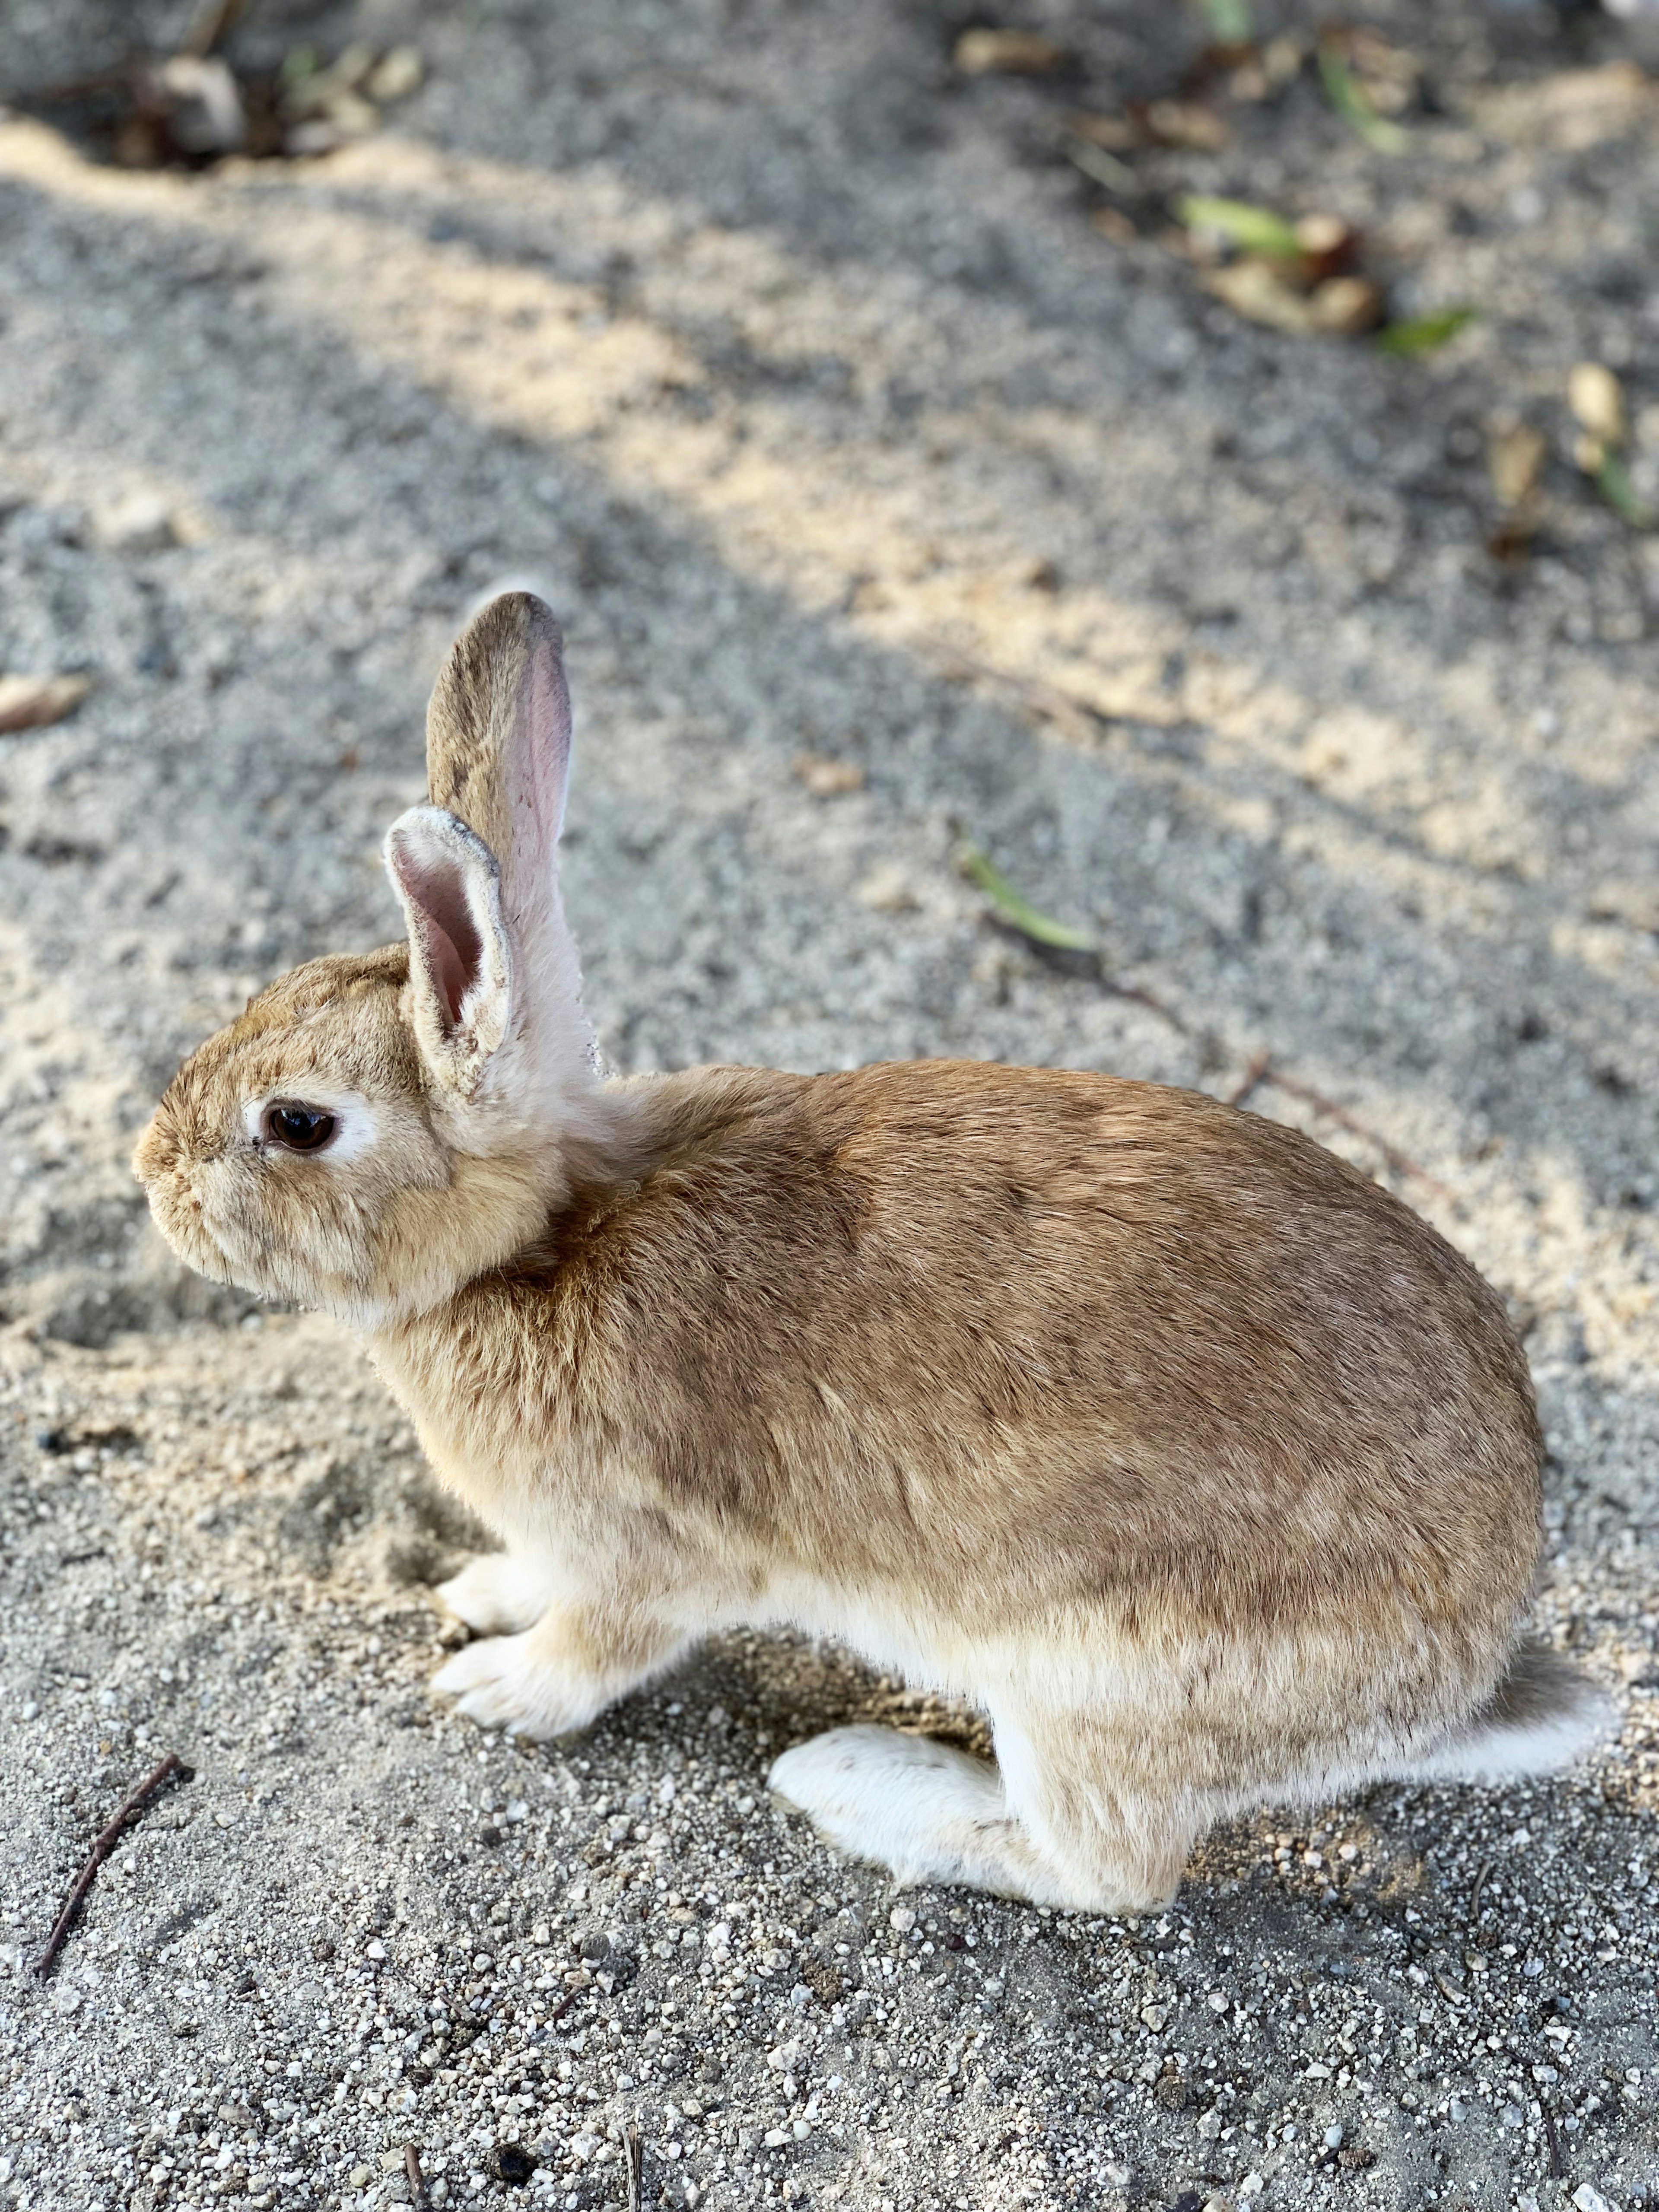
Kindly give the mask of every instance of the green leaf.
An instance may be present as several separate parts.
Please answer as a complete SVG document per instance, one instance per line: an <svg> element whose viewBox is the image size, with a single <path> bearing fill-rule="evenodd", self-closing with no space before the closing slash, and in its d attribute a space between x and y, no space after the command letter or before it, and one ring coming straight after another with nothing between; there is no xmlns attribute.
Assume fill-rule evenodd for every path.
<svg viewBox="0 0 1659 2212"><path fill-rule="evenodd" d="M1099 948L1091 934L1069 927L1036 909L1018 892L986 855L969 844L962 849L960 862L963 873L989 897L1004 920L1018 932L1036 943L1058 950L1091 953Z"/></svg>
<svg viewBox="0 0 1659 2212"><path fill-rule="evenodd" d="M1217 232L1239 249L1283 259L1300 259L1302 251L1294 226L1273 211L1246 202L1205 195L1187 195L1177 204L1176 216L1187 228Z"/></svg>
<svg viewBox="0 0 1659 2212"><path fill-rule="evenodd" d="M1249 0L1199 0L1210 34L1214 42L1224 46L1242 46L1250 43L1254 36L1253 17Z"/></svg>
<svg viewBox="0 0 1659 2212"><path fill-rule="evenodd" d="M278 71L279 82L285 89L292 88L317 73L319 67L319 58L315 46L301 43L290 47L284 55Z"/></svg>
<svg viewBox="0 0 1659 2212"><path fill-rule="evenodd" d="M1378 151L1393 155L1404 155L1412 143L1408 131L1377 113L1346 60L1328 42L1322 42L1318 50L1318 65L1322 83L1334 108L1364 142Z"/></svg>
<svg viewBox="0 0 1659 2212"><path fill-rule="evenodd" d="M1593 479L1607 505L1626 523L1638 530L1650 531L1659 526L1659 515L1643 503L1635 492L1622 458L1612 450L1607 450Z"/></svg>
<svg viewBox="0 0 1659 2212"><path fill-rule="evenodd" d="M1377 337L1376 343L1379 350L1397 356L1412 356L1430 353L1449 341L1477 318L1480 311L1470 305L1456 305L1389 324Z"/></svg>

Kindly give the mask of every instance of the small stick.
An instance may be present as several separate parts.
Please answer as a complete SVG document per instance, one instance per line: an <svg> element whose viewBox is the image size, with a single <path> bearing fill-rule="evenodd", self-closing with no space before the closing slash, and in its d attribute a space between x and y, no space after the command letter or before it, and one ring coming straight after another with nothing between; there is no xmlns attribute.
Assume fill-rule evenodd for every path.
<svg viewBox="0 0 1659 2212"><path fill-rule="evenodd" d="M557 2023L567 2011L586 1990L593 1985L590 1983L579 1984L568 1992L549 2017L549 2027Z"/></svg>
<svg viewBox="0 0 1659 2212"><path fill-rule="evenodd" d="M421 2166L418 2151L413 2142L405 2146L404 2159L404 2168L410 2191L412 2212L430 2212L431 2202Z"/></svg>
<svg viewBox="0 0 1659 2212"><path fill-rule="evenodd" d="M641 2212L643 2173L643 2148L637 2124L630 2124L627 2131L626 2145L628 2165L628 2198L629 2212Z"/></svg>
<svg viewBox="0 0 1659 2212"><path fill-rule="evenodd" d="M1469 1900L1468 1918L1472 1925L1477 1923L1481 1895L1493 1864L1493 1859L1489 1856L1483 1862L1478 1872Z"/></svg>
<svg viewBox="0 0 1659 2212"><path fill-rule="evenodd" d="M1268 1074L1271 1064L1271 1054L1264 1049L1254 1054L1248 1064L1242 1080L1225 1102L1235 1108L1242 1108Z"/></svg>
<svg viewBox="0 0 1659 2212"><path fill-rule="evenodd" d="M1564 2178L1565 2169L1560 2144L1553 2114L1547 2101L1540 2107L1545 2124L1549 2155L1549 2168L1551 2179L1557 2179Z"/></svg>
<svg viewBox="0 0 1659 2212"><path fill-rule="evenodd" d="M137 1814L156 1790L182 1768L179 1754L170 1753L132 1790L94 1843L88 1860L60 1913L34 1969L37 1978L46 1979L70 1931L79 1908L92 1885L100 1867L112 1850L128 1821Z"/></svg>
<svg viewBox="0 0 1659 2212"><path fill-rule="evenodd" d="M1023 676L1002 670L966 652L943 638L932 641L938 651L964 674L997 684L1040 714L1069 730L1074 737L1091 737L1109 722L1109 718L1071 698L1067 694L1041 678Z"/></svg>
<svg viewBox="0 0 1659 2212"><path fill-rule="evenodd" d="M1190 1024L1176 1011L1144 988L1122 984L1102 972L1097 979L1107 994L1120 1000L1139 1005L1160 1018L1183 1036L1190 1037L1193 1034Z"/></svg>
<svg viewBox="0 0 1659 2212"><path fill-rule="evenodd" d="M1259 1079L1301 1100L1376 1148L1395 1172L1416 1178L1454 1206L1461 1205L1457 1194L1413 1159L1335 1101L1303 1082L1268 1065Z"/></svg>

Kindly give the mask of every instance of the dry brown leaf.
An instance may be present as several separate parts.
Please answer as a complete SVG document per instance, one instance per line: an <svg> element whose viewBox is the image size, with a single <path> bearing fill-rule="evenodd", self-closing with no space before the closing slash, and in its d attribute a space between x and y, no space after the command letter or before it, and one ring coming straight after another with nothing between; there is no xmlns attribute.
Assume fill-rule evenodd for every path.
<svg viewBox="0 0 1659 2212"><path fill-rule="evenodd" d="M1095 228L1115 244L1127 245L1135 241L1139 234L1133 222L1116 208L1103 204L1091 210L1090 219Z"/></svg>
<svg viewBox="0 0 1659 2212"><path fill-rule="evenodd" d="M1103 149L1118 155L1136 151L1145 143L1144 135L1128 116L1100 114L1074 110L1064 118L1065 128L1073 136Z"/></svg>
<svg viewBox="0 0 1659 2212"><path fill-rule="evenodd" d="M1153 140L1167 147L1199 151L1218 151L1228 143L1232 135L1228 124L1215 110L1200 103L1165 99L1152 100L1144 109L1146 131Z"/></svg>
<svg viewBox="0 0 1659 2212"><path fill-rule="evenodd" d="M1568 404L1579 426L1604 447L1618 447L1624 442L1627 426L1623 390L1618 377L1601 363L1585 362L1576 365L1569 375Z"/></svg>
<svg viewBox="0 0 1659 2212"><path fill-rule="evenodd" d="M1548 448L1545 435L1529 424L1511 422L1495 427L1489 438L1487 448L1488 473L1495 494L1505 509L1522 508L1534 497L1540 483Z"/></svg>
<svg viewBox="0 0 1659 2212"><path fill-rule="evenodd" d="M1247 258L1211 273L1204 279L1206 289L1245 318L1263 326L1295 335L1307 335L1314 326L1309 301L1263 262Z"/></svg>
<svg viewBox="0 0 1659 2212"><path fill-rule="evenodd" d="M1473 109L1474 119L1480 128L1510 141L1565 152L1580 151L1630 133L1651 118L1655 106L1653 82L1634 61L1615 61L1596 68L1557 72L1534 82L1509 86L1480 100Z"/></svg>
<svg viewBox="0 0 1659 2212"><path fill-rule="evenodd" d="M957 43L953 57L956 68L965 75L1003 74L1031 76L1052 74L1064 65L1066 57L1065 49L1042 33L1019 29L983 27L965 32Z"/></svg>
<svg viewBox="0 0 1659 2212"><path fill-rule="evenodd" d="M391 48L373 68L362 88L369 99L382 106L392 104L410 96L421 86L423 76L423 62L419 48L406 45Z"/></svg>
<svg viewBox="0 0 1659 2212"><path fill-rule="evenodd" d="M1302 258L1303 267L1297 273L1309 283L1339 273L1349 266L1358 248L1358 235L1341 217L1315 212L1299 218L1293 228Z"/></svg>
<svg viewBox="0 0 1659 2212"><path fill-rule="evenodd" d="M855 888L854 894L860 902L876 911L896 914L915 910L920 904L904 868L897 861L887 860L878 863Z"/></svg>
<svg viewBox="0 0 1659 2212"><path fill-rule="evenodd" d="M1369 279L1352 276L1332 277L1317 285L1307 304L1312 327L1322 333L1342 336L1358 336L1376 327L1383 313L1383 298L1380 288Z"/></svg>
<svg viewBox="0 0 1659 2212"><path fill-rule="evenodd" d="M57 723L72 713L90 690L89 679L78 676L31 676L13 674L0 676L0 734L8 734Z"/></svg>
<svg viewBox="0 0 1659 2212"><path fill-rule="evenodd" d="M860 791L866 781L865 769L859 763L807 752L799 757L794 763L794 774L813 796L823 798L842 795Z"/></svg>

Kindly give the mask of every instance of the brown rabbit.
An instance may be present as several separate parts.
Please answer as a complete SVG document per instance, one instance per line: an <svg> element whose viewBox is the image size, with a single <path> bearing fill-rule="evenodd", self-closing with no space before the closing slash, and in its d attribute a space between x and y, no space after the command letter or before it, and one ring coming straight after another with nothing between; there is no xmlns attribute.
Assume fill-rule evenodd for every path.
<svg viewBox="0 0 1659 2212"><path fill-rule="evenodd" d="M770 1779L834 1841L908 1880L960 1881L1059 1906L1133 1911L1169 1899L1194 1841L1216 1817L1264 1801L1315 1800L1376 1778L1500 1778L1562 1764L1601 1725L1601 1701L1574 1672L1519 1636L1535 1557L1540 1444L1526 1365L1499 1299L1437 1235L1391 1196L1299 1134L1195 1094L1083 1073L930 1061L808 1078L740 1067L607 1083L597 1073L555 867L570 747L559 631L540 601L519 592L489 604L457 642L428 720L431 804L401 816L386 842L409 945L313 962L275 983L181 1068L137 1148L136 1165L163 1233L204 1273L334 1311L358 1328L441 1474L507 1541L444 1587L452 1608L482 1633L435 1680L478 1721L549 1737L579 1728L722 1625L775 1622L842 1638L878 1664L977 1703L993 1726L997 1764L876 1726L839 1728L785 1753Z"/></svg>

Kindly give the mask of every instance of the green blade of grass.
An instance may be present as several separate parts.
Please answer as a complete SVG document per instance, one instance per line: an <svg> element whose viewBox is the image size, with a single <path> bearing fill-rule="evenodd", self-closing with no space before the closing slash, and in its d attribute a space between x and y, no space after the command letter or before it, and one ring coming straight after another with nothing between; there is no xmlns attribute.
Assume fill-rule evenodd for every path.
<svg viewBox="0 0 1659 2212"><path fill-rule="evenodd" d="M1409 132L1376 112L1349 64L1328 42L1320 44L1317 58L1322 82L1333 107L1364 142L1376 150L1395 156L1405 153L1412 144Z"/></svg>
<svg viewBox="0 0 1659 2212"><path fill-rule="evenodd" d="M1477 318L1479 311L1468 305L1457 305L1389 324L1375 340L1379 351L1409 357L1431 352L1449 341Z"/></svg>
<svg viewBox="0 0 1659 2212"><path fill-rule="evenodd" d="M988 856L969 844L962 848L960 864L963 873L987 895L1005 921L1018 932L1036 943L1058 950L1085 953L1098 950L1091 934L1069 927L1036 909L1009 883Z"/></svg>
<svg viewBox="0 0 1659 2212"><path fill-rule="evenodd" d="M1208 230L1219 234L1241 250L1282 259L1300 259L1301 249L1294 226L1269 210L1246 202L1206 195L1188 195L1176 204L1177 217L1187 228Z"/></svg>
<svg viewBox="0 0 1659 2212"><path fill-rule="evenodd" d="M1212 40L1218 45L1228 47L1243 46L1251 43L1255 35L1252 12L1248 0L1198 0Z"/></svg>
<svg viewBox="0 0 1659 2212"><path fill-rule="evenodd" d="M1642 502L1635 492L1621 456L1608 449L1595 473L1594 481L1607 505L1632 527L1649 532L1659 526L1659 515Z"/></svg>

